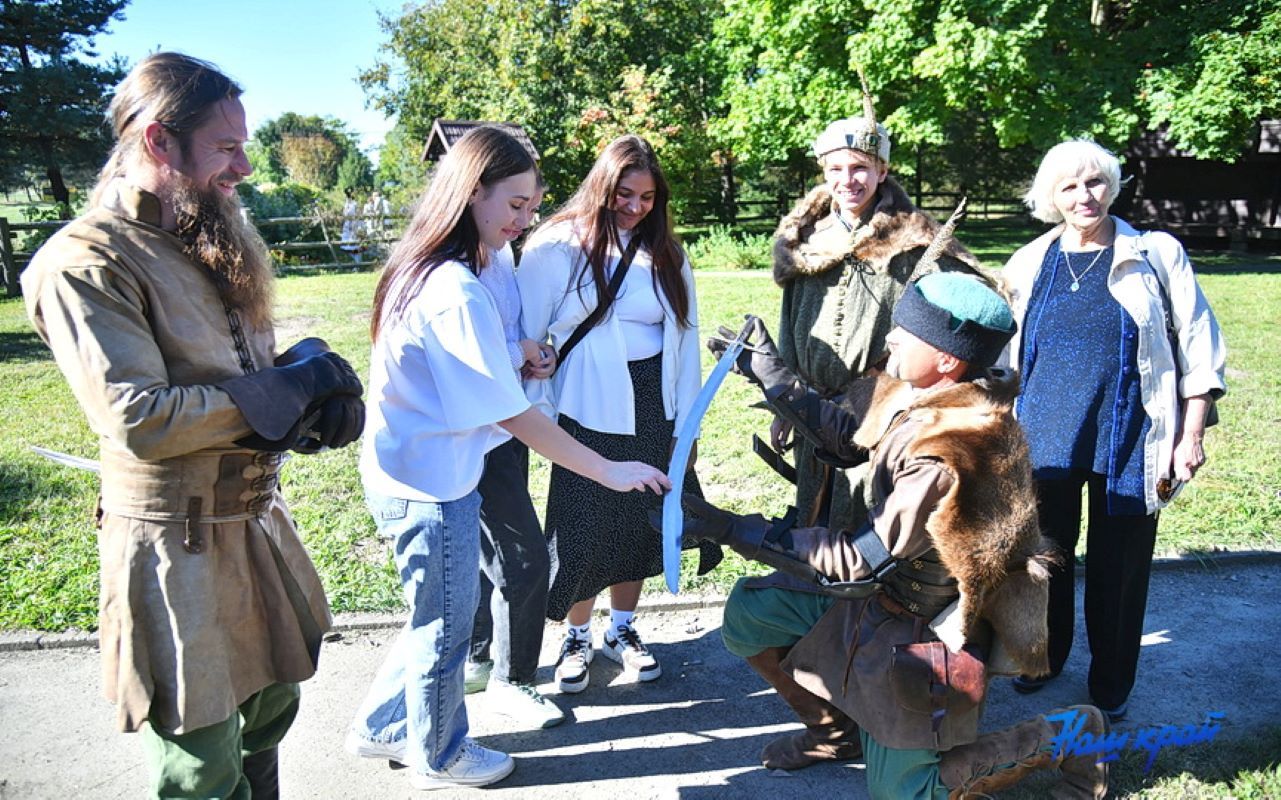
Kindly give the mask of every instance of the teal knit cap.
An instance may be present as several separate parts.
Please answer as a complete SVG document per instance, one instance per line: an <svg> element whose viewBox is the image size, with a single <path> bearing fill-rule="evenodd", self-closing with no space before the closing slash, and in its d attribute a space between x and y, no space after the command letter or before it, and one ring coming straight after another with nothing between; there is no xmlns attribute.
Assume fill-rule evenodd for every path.
<svg viewBox="0 0 1281 800"><path fill-rule="evenodd" d="M940 272L923 276L916 284L924 298L932 304L946 310L952 315L955 327L959 327L962 321L969 320L987 328L1014 331L1014 320L1008 304L993 290L978 280L958 273Z"/></svg>
<svg viewBox="0 0 1281 800"><path fill-rule="evenodd" d="M924 341L969 363L982 367L991 366L1017 329L1009 306L995 291L974 277L957 273L942 272L929 274L908 286L893 315L894 322Z"/></svg>

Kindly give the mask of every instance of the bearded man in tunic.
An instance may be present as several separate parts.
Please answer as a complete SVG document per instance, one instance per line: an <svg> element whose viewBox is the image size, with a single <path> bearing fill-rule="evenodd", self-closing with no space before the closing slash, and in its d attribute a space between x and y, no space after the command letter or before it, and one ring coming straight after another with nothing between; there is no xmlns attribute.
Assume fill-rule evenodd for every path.
<svg viewBox="0 0 1281 800"><path fill-rule="evenodd" d="M814 140L813 149L825 181L808 193L779 224L773 248L773 276L783 291L777 345L785 364L813 389L829 397L856 377L883 363L892 311L910 280L926 272L915 268L940 226L916 208L889 172L891 144L887 130L878 123L865 83L863 115L834 121ZM849 467L817 456L813 445L801 437L793 438L791 424L779 416L771 426L771 443L779 453L795 443L796 507L802 524L855 528L866 516L863 482L866 466ZM978 260L957 242L950 239L944 252L927 267L932 271L978 272Z"/></svg>
<svg viewBox="0 0 1281 800"><path fill-rule="evenodd" d="M272 269L262 240L242 215L235 186L252 171L242 148L248 138L240 88L210 64L180 54L157 53L140 62L119 86L108 112L117 139L84 215L62 228L37 254L21 278L29 317L67 380L100 443L100 640L105 696L117 705L120 730L142 732L153 797L277 797L279 744L297 713L300 682L314 675L321 637L332 622L323 588L277 487L284 451L310 452L351 443L363 427L362 385L349 364L318 339L308 339L278 355L272 325Z"/></svg>

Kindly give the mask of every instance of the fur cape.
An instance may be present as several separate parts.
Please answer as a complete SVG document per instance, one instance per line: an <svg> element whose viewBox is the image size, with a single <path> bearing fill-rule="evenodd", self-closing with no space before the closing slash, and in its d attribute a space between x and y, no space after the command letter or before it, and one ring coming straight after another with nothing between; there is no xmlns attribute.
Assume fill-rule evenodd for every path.
<svg viewBox="0 0 1281 800"><path fill-rule="evenodd" d="M919 426L906 452L907 457L938 459L956 476L956 482L928 519L926 528L943 564L959 580L958 629L934 625L935 633L954 649L980 635L980 619L990 623L999 645L989 657L989 672L1011 672L1009 661L1021 674L1036 675L1047 673L1047 615L1049 569L1055 558L1050 542L1041 535L1026 439L1011 410L1020 387L1017 373L993 368L985 377L922 395L911 401L898 393L911 392L907 384L884 375L876 380L869 412L854 437L855 444L871 449L909 419ZM906 405L906 411L896 418L892 414Z"/></svg>
<svg viewBox="0 0 1281 800"><path fill-rule="evenodd" d="M778 226L773 248L773 274L776 284L783 285L799 275L822 273L842 263L851 256L879 272L885 271L894 257L914 249L928 247L940 225L913 205L905 192L893 178L887 176L878 190L872 218L849 236L811 237L816 225L834 213L832 193L825 185L816 187L800 200ZM981 272L978 260L963 246L953 238L943 253L962 262ZM800 251L801 245L806 242L816 247L803 256Z"/></svg>

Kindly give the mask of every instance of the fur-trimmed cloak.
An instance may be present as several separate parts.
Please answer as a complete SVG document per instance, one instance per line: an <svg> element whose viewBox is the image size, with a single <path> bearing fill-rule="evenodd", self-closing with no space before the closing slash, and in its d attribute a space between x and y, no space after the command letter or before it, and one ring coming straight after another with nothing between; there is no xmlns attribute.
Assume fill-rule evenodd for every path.
<svg viewBox="0 0 1281 800"><path fill-rule="evenodd" d="M1050 547L1040 534L1026 440L1011 410L1019 382L1011 372L994 370L986 378L914 396L906 383L883 376L877 380L869 405L865 391L856 411L862 418L854 443L872 450L870 493L873 527L894 556L908 561L934 550L958 583L959 596L952 634L942 633L953 651L968 643L990 651L987 672L1038 674L1046 672L1046 612ZM792 650L787 663L800 683L847 712L879 742L888 747L946 749L975 739L981 707L950 692L942 724L936 731L927 708L910 710L928 699L929 684L905 691L903 681L893 679L894 647L917 641L912 620L890 615L875 598L838 602ZM794 549L823 573L842 581L866 577L869 571L848 533L827 529L794 530ZM926 627L919 640L932 641L939 637Z"/></svg>
<svg viewBox="0 0 1281 800"><path fill-rule="evenodd" d="M880 187L869 217L850 233L835 212L831 192L825 185L813 189L779 224L773 250L774 278L784 291L776 342L784 362L808 384L820 392L834 393L878 362L885 353L885 338L893 326L891 315L917 262L940 225L916 208L893 178L887 177ZM859 467L848 471L835 470L828 524L849 528L861 521L865 512ZM802 522L814 522L820 505L825 466L816 461L808 442L798 440L795 457L798 474L797 506ZM953 239L938 262L937 269L980 273L976 258Z"/></svg>

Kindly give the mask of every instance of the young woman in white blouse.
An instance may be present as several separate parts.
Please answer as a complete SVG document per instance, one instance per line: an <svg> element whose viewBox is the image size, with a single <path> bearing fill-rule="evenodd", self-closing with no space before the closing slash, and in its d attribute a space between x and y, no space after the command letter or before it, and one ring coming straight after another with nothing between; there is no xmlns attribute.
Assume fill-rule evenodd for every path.
<svg viewBox="0 0 1281 800"><path fill-rule="evenodd" d="M569 437L529 404L513 369L493 296L477 279L497 250L518 232L526 209L538 189L535 162L514 139L497 128L482 127L467 133L441 161L402 240L389 257L376 291L371 326L373 340L366 425L360 464L367 500L380 533L391 539L410 618L375 679L353 723L346 746L358 756L392 759L410 766L410 782L417 788L489 784L509 774L515 765L508 755L481 747L468 738L463 672L478 594L480 479L486 453L513 435L553 461L620 492L649 489L658 492L668 484L661 472L645 464L610 462Z"/></svg>
<svg viewBox="0 0 1281 800"><path fill-rule="evenodd" d="M674 235L668 213L669 189L652 148L643 138L628 135L609 143L571 199L529 237L517 275L526 336L537 341L549 340L559 353L557 372L541 386L526 387L553 406L561 427L583 444L611 458L626 458L664 467L669 460L674 430L689 411L701 385L695 292L690 264ZM660 505L657 498L629 497L584 481L565 469L552 468L545 528L557 567L548 600L548 618L569 620L557 672L560 691L573 693L586 689L593 652L589 621L597 593L610 587L611 622L602 639L602 652L639 681L658 679L662 670L632 625L644 578L662 572L662 540L648 525L647 511ZM719 549L709 546L703 556L703 572L719 561ZM601 303L608 309L593 326L583 323ZM611 281L627 265L615 297L611 295ZM567 354L566 346L581 325L585 333ZM685 491L698 491L692 471L686 477Z"/></svg>

